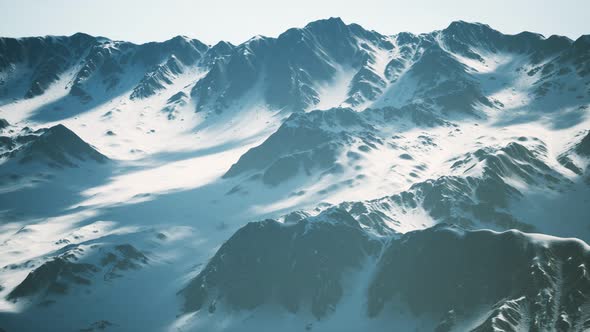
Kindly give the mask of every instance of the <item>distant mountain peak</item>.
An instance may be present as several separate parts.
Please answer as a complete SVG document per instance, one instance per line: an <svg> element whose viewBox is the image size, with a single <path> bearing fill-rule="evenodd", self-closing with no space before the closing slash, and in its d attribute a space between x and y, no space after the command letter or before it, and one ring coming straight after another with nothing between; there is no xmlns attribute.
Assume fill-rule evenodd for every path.
<svg viewBox="0 0 590 332"><path fill-rule="evenodd" d="M443 34L453 36L461 39L467 42L477 42L477 38L486 38L490 35L501 35L501 33L495 30L486 24L474 22L468 22L460 20L451 22L449 26L441 31Z"/></svg>
<svg viewBox="0 0 590 332"><path fill-rule="evenodd" d="M231 43L226 41L219 41L219 42L212 46L211 49L213 51L226 51L230 50L236 46Z"/></svg>
<svg viewBox="0 0 590 332"><path fill-rule="evenodd" d="M578 51L584 51L586 52L590 51L590 34L586 35L583 35L574 41L573 47Z"/></svg>
<svg viewBox="0 0 590 332"><path fill-rule="evenodd" d="M339 17L330 17L330 18L313 21L307 24L305 27L306 28L324 27L331 26L341 26L339 27L346 26L346 25L343 20Z"/></svg>
<svg viewBox="0 0 590 332"><path fill-rule="evenodd" d="M486 28L490 29L492 28L488 25L483 23L477 22L472 22L461 20L454 20L456 21L452 21L446 29L455 29L476 28Z"/></svg>

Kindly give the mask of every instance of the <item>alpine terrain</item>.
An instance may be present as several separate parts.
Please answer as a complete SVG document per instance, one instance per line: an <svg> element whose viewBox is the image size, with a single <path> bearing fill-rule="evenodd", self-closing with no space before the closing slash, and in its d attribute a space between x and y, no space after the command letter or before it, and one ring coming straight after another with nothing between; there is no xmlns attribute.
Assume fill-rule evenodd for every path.
<svg viewBox="0 0 590 332"><path fill-rule="evenodd" d="M402 32L389 36L332 18L287 30L276 38L256 36L238 46L224 41L211 46L182 35L164 42L138 44L79 33L69 36L0 38L0 331L422 331L453 332L590 331L590 34L575 39L531 33L504 34L485 24L455 21L442 30L421 34Z"/></svg>

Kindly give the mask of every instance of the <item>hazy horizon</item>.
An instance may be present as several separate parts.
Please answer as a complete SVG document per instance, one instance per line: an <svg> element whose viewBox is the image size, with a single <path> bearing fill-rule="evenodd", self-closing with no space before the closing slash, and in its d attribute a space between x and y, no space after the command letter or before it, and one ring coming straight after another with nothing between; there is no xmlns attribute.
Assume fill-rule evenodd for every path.
<svg viewBox="0 0 590 332"><path fill-rule="evenodd" d="M506 34L514 34L524 31L540 33L547 37L554 34L566 36L574 40L590 32L585 21L585 15L590 9L590 4L579 0L556 2L526 0L515 3L508 1L495 1L491 7L473 6L471 2L464 0L447 1L443 3L430 0L420 0L409 3L398 1L368 0L360 4L344 4L331 0L315 3L311 0L305 0L289 4L280 4L267 0L255 0L248 3L229 1L221 1L215 4L184 0L162 1L155 0L118 2L114 0L81 2L69 0L57 0L49 3L36 0L24 0L17 3L0 0L0 12L4 13L4 19L0 21L0 37L23 37L53 35L71 35L78 32L137 43L167 40L179 35L185 35L211 45L223 40L237 45L257 35L275 37L289 28L302 27L310 22L331 17L339 17L348 24L357 23L366 28L390 35L400 32L424 33L445 28L450 22L458 20L483 23ZM561 25L553 24L555 18L560 18Z"/></svg>

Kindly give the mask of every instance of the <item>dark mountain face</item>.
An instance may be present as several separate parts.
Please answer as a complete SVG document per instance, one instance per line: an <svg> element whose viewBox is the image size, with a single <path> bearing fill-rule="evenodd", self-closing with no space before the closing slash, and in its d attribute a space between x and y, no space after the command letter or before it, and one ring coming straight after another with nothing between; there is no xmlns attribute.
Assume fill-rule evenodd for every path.
<svg viewBox="0 0 590 332"><path fill-rule="evenodd" d="M318 84L330 82L340 68L349 67L359 70L374 60L370 48L383 49L392 49L393 45L384 36L363 29L357 25L346 25L338 18L313 22L302 29L291 29L280 35L277 39L257 37L235 48L231 54L216 61L214 69L194 87L192 94L197 100L197 110L201 110L208 105L218 111L229 106L230 102L242 96L261 83L264 101L274 108L301 111L313 106L319 102Z"/></svg>
<svg viewBox="0 0 590 332"><path fill-rule="evenodd" d="M586 157L590 157L590 131L588 131L588 132L582 139L575 147L575 150L578 155Z"/></svg>
<svg viewBox="0 0 590 332"><path fill-rule="evenodd" d="M157 91L166 89L166 85L171 85L175 76L180 74L183 72L182 65L175 56L171 56L165 64L155 66L152 71L147 72L137 86L133 90L130 96L130 99L139 99L148 97L154 95Z"/></svg>
<svg viewBox="0 0 590 332"><path fill-rule="evenodd" d="M44 129L40 129L34 132L27 128L23 129L20 133L12 137L6 136L1 136L3 152L1 156L10 159L16 159L21 164L34 163L32 162L47 164L52 167L62 168L65 167L77 167L79 162L90 161L101 163L107 162L108 158L97 151L91 146L67 128L61 124L50 128Z"/></svg>
<svg viewBox="0 0 590 332"><path fill-rule="evenodd" d="M24 38L20 39L0 38L0 71L8 74L6 80L0 84L0 90L4 87L6 96L17 98L31 98L42 94L54 83L68 71L75 71L69 94L80 98L83 102L88 102L102 94L120 88L130 88L119 86L124 78L128 81L130 77L135 77L137 71L148 71L174 56L183 65L194 65L209 47L196 40L192 40L182 37L177 37L165 42L137 45L126 42L111 41L105 38L79 34L68 37ZM153 83L141 81L139 89L157 90L159 82L157 78ZM29 86L16 83L16 82L31 81ZM14 90L20 86L23 90ZM142 78L138 75L137 80Z"/></svg>
<svg viewBox="0 0 590 332"><path fill-rule="evenodd" d="M247 224L223 245L205 269L181 292L185 299L185 310L192 311L207 307L210 312L215 312L217 303L237 310L250 310L269 302L276 302L290 312L309 311L319 319L333 311L344 292L342 280L345 275L361 267L368 256L377 254L381 244L366 234L357 222L344 211L334 210L327 216L337 222L332 223L306 220L290 225L281 224L273 220Z"/></svg>
<svg viewBox="0 0 590 332"><path fill-rule="evenodd" d="M130 78L134 78L138 81L132 89L131 99L148 97L163 89L165 85L171 84L171 78L183 72L183 66L194 66L208 47L195 40L187 40L181 36L162 43L151 43L140 45L122 42L108 42L97 45L91 50L83 61L84 65L75 78L71 93L88 101L88 97L92 97L93 91L98 86L99 91L113 91L118 88L124 77L128 82Z"/></svg>
<svg viewBox="0 0 590 332"><path fill-rule="evenodd" d="M590 280L584 276L590 260L587 246L576 240L539 240L532 236L517 232L494 233L490 231L467 231L445 226L409 233L400 237L376 239L368 235L349 214L341 210L334 210L318 219L307 218L294 224L280 224L271 220L248 224L225 243L203 271L181 292L185 300L185 310L192 311L207 307L212 314L218 306L231 310L252 310L262 305L278 302L287 310L294 312L310 310L319 319L330 315L338 306L347 290L343 282L346 275L353 274L368 262L376 260L376 271L369 281L366 298L354 300L367 302L367 316L395 316L384 307L395 299L416 315L428 314L440 321L437 331L449 331L464 319L480 315L482 323L471 327L484 332L506 324L514 329L549 330L556 327L577 331L590 319L585 303L590 293ZM495 318L508 311L514 319L502 322Z"/></svg>
<svg viewBox="0 0 590 332"><path fill-rule="evenodd" d="M167 119L171 120L175 119L178 109L184 106L188 103L189 98L187 94L181 91L175 94L169 98L166 102L166 106L162 110L162 112L167 114Z"/></svg>
<svg viewBox="0 0 590 332"><path fill-rule="evenodd" d="M566 50L571 46L572 41L566 37L556 36L552 36L546 39L542 35L529 32L524 32L514 35L505 35L493 29L487 25L478 23L470 23L462 21L457 21L451 23L448 27L440 32L440 36L449 50L475 60L483 61L482 56L476 52L483 51L494 53L505 52L525 54L530 56L532 60L539 60Z"/></svg>
<svg viewBox="0 0 590 332"><path fill-rule="evenodd" d="M492 103L485 96L481 90L479 83L470 76L467 72L467 67L437 45L434 44L423 51L419 59L414 62L408 72L411 76L418 81L418 88L415 94L421 96L421 99L433 107L439 107L442 111L447 113L458 112L470 114L474 112L474 106L483 105L489 107L493 107ZM440 82L437 84L431 84L434 82Z"/></svg>
<svg viewBox="0 0 590 332"><path fill-rule="evenodd" d="M502 44L504 35L484 24L470 23L462 21L454 21L447 28L441 31L441 37L447 46L452 51L476 60L483 60L480 55L477 54L471 49L482 46L487 50L495 53Z"/></svg>
<svg viewBox="0 0 590 332"><path fill-rule="evenodd" d="M30 84L24 84L21 91L7 91L10 85L10 80L3 82L0 86L6 92L17 98L31 98L43 94L48 87L57 80L64 71L75 64L78 59L84 56L85 52L96 42L96 38L88 35L79 33L68 37L40 37L16 39L12 38L0 38L0 71L9 73L14 72L18 79L30 82ZM26 71L25 77L21 77L20 71Z"/></svg>
<svg viewBox="0 0 590 332"><path fill-rule="evenodd" d="M10 125L8 121L4 119L0 119L0 130L2 130L10 126Z"/></svg>
<svg viewBox="0 0 590 332"><path fill-rule="evenodd" d="M261 145L248 151L227 172L224 177L231 177L250 172L263 171L262 179L265 184L276 185L298 175L302 171L309 174L316 170L325 170L335 166L336 160L346 145L352 141L355 132L364 132L368 134L375 129L364 120L360 114L350 109L334 109L326 112L318 111L301 114L293 114L281 127L277 132L272 135Z"/></svg>
<svg viewBox="0 0 590 332"><path fill-rule="evenodd" d="M120 277L128 270L137 270L147 264L149 260L145 255L130 244L121 244L110 247L105 246L95 253L95 248L85 249L74 245L64 247L61 253L43 263L36 268L16 287L8 294L7 299L14 302L24 298L37 297L41 303L48 303L47 298L58 295L63 295L76 286L91 286L95 275L101 273L104 280L109 280ZM78 262L81 256L88 255L87 251L91 251L91 254L98 254L97 262L87 263ZM19 266L9 266L5 268L19 269Z"/></svg>
<svg viewBox="0 0 590 332"><path fill-rule="evenodd" d="M534 219L520 219L513 215L512 209L528 197L512 181L526 183L528 189L551 190L559 191L562 185L571 185L571 181L550 168L544 161L544 146L541 142L536 148L526 147L516 142L512 142L502 147L481 149L467 153L462 157L450 160L451 167L461 173L466 173L461 171L480 167L481 174L444 176L413 183L409 189L393 195L370 201L340 204L339 207L347 211L364 224L370 225L377 224L402 225L408 221L405 216L417 211L424 211L436 222L460 225L466 228L490 227L494 229L517 229L525 231L542 231ZM390 211L397 211L393 216Z"/></svg>
<svg viewBox="0 0 590 332"><path fill-rule="evenodd" d="M590 55L590 35L583 35L574 42L572 46L564 56L564 61L571 60L576 68L577 72L580 76L587 77L590 73L590 67L589 63Z"/></svg>

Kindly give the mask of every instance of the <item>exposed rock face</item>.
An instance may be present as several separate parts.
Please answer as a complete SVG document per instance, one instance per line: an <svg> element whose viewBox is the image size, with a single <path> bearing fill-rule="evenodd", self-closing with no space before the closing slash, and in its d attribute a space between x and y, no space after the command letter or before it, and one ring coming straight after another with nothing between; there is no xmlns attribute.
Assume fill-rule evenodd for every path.
<svg viewBox="0 0 590 332"><path fill-rule="evenodd" d="M272 135L261 145L248 151L239 161L230 168L224 177L232 177L250 171L264 171L262 178L263 182L270 185L276 185L293 177L302 171L309 173L314 169L326 170L334 166L337 158L346 144L351 142L353 134L348 130L368 130L372 128L355 112L348 109L335 109L325 113L318 111L305 114L293 114L277 132ZM329 123L333 127L328 129L324 126Z"/></svg>
<svg viewBox="0 0 590 332"><path fill-rule="evenodd" d="M338 221L333 223L306 220L290 225L281 224L273 220L247 224L223 245L208 265L182 292L185 299L185 310L192 311L207 308L211 311L215 311L216 303L223 303L233 309L253 309L265 303L276 302L289 311L294 312L310 310L318 318L324 316L333 310L344 293L342 278L350 272L361 267L368 255L376 255L381 244L366 234L355 220L343 211L333 211L328 217Z"/></svg>
<svg viewBox="0 0 590 332"><path fill-rule="evenodd" d="M102 273L104 281L121 277L125 271L139 269L148 263L148 258L133 246L128 243L98 250L94 248L85 249L78 246L65 247L64 252L52 258L33 270L23 281L8 294L7 300L16 301L22 298L37 296L42 299L48 296L64 294L71 288L77 285L90 286L97 274ZM79 262L80 256L89 255L98 255L96 262ZM82 260L88 260L85 256Z"/></svg>
<svg viewBox="0 0 590 332"><path fill-rule="evenodd" d="M562 165L577 175L584 175L586 179L586 182L590 184L590 131L586 131L579 134L574 143L570 148L559 155L557 159Z"/></svg>
<svg viewBox="0 0 590 332"><path fill-rule="evenodd" d="M64 167L77 167L79 162L90 161L101 163L107 162L108 158L97 151L91 146L66 127L60 124L46 129L41 129L34 132L27 129L22 130L21 133L13 137L1 136L0 146L4 151L1 156L13 159L17 159L19 163L24 164L35 162L46 163L53 167L63 168Z"/></svg>
<svg viewBox="0 0 590 332"><path fill-rule="evenodd" d="M8 294L7 299L15 301L20 298L29 296L45 292L56 294L62 294L66 292L71 283L86 285L92 284L88 276L98 271L96 267L90 264L77 263L71 262L64 258L58 257L43 264L28 275L27 278Z"/></svg>
<svg viewBox="0 0 590 332"><path fill-rule="evenodd" d="M318 84L330 82L342 67L350 67L360 70L370 71L366 68L374 60L374 56L370 51L375 49L386 50L394 48L388 38L375 32L369 32L356 25L346 25L338 17L311 23L302 29L291 29L280 35L277 39L257 37L235 48L225 56L218 58L209 74L194 87L192 94L197 101L197 111L209 107L218 112L250 90L258 81L263 81L263 95L265 102L276 108L285 108L295 111L302 111L318 103L320 95Z"/></svg>
<svg viewBox="0 0 590 332"><path fill-rule="evenodd" d="M473 318L481 316L480 322L470 328L476 331L490 331L500 328L511 331L530 330L547 331L556 328L568 331L580 331L590 323L590 312L587 307L590 285L587 270L590 263L590 253L587 246L579 240L566 240L529 235L515 231L496 233L489 231L467 231L443 225L421 231L411 232L400 237L373 238L349 215L341 210L335 210L319 219L305 219L294 224L280 224L271 220L248 224L223 245L207 266L182 292L186 311L208 310L213 314L218 306L231 310L252 310L260 306L276 303L291 312L310 310L316 318L323 319L336 309L346 291L346 275L352 275L368 262L376 261L376 271L369 281L365 299L356 299L367 303L367 315L371 317L391 315L385 308L391 301L400 304L418 317L423 314L439 318L437 331L450 331Z"/></svg>
<svg viewBox="0 0 590 332"><path fill-rule="evenodd" d="M0 130L7 128L10 125L8 121L4 119L0 119Z"/></svg>
<svg viewBox="0 0 590 332"><path fill-rule="evenodd" d="M492 310L484 323L473 330L479 331L492 331L498 329L513 331L528 330L548 331L556 328L568 331L580 331L590 318L590 314L585 307L590 290L590 279L585 275L589 262L588 247L578 240L559 240L553 241L538 240L518 232L493 233L489 231L464 232L447 228L437 228L407 234L399 241L393 241L386 249L379 263L378 272L369 289L369 315L385 314L382 306L397 295L415 313L431 313L442 318L446 313L453 312L459 321L477 312L476 308L491 306ZM446 327L440 326L439 331L452 331L447 321Z"/></svg>
<svg viewBox="0 0 590 332"><path fill-rule="evenodd" d="M575 152L581 156L587 157L590 157L590 131L587 132L587 133L582 139L575 147Z"/></svg>
<svg viewBox="0 0 590 332"><path fill-rule="evenodd" d="M275 186L301 174L306 175L311 175L323 172L338 172L339 167L338 160L341 155L351 151L355 142L371 148L385 144L389 135L380 131L382 127L386 127L390 124L401 123L405 121L418 126L424 126L451 125L431 110L420 105L409 105L400 109L390 107L379 109L368 109L362 112L357 112L349 108L335 108L324 111L314 111L307 113L293 113L276 132L260 145L251 149L245 154L224 174L225 179L243 174L251 174L261 172L261 180L268 185Z"/></svg>
<svg viewBox="0 0 590 332"><path fill-rule="evenodd" d="M156 66L144 76L137 86L134 89L130 97L132 99L139 99L148 97L154 95L160 90L164 90L166 85L169 85L173 83L173 78L183 72L182 65L176 58L175 56L171 56L169 60L165 64Z"/></svg>
<svg viewBox="0 0 590 332"><path fill-rule="evenodd" d="M50 86L71 71L75 71L72 78L72 83L69 91L70 95L78 97L83 103L87 103L99 97L129 87L120 85L138 79L133 98L142 98L153 94L169 82L171 76L179 74L184 66L194 65L209 48L198 41L179 36L165 42L137 45L127 42L112 41L101 37L95 37L79 33L68 37L24 38L19 39L7 38L0 38L0 72L6 73L5 83L7 89L11 81L30 80L31 84L25 91L8 90L15 98L31 98L44 94ZM144 71L143 78L136 74L139 69Z"/></svg>
<svg viewBox="0 0 590 332"><path fill-rule="evenodd" d="M162 110L162 112L166 113L169 120L175 120L178 109L186 105L188 102L189 96L188 98L187 94L181 91L173 95L167 100L166 105Z"/></svg>
<svg viewBox="0 0 590 332"><path fill-rule="evenodd" d="M30 77L30 83L19 97L31 98L43 94L51 84L58 80L60 75L70 67L74 65L79 58L84 56L85 52L96 42L97 38L82 33L78 33L69 37L35 37L18 39L10 38L0 38L0 72L9 72L13 71L15 66L22 64L29 69Z"/></svg>

